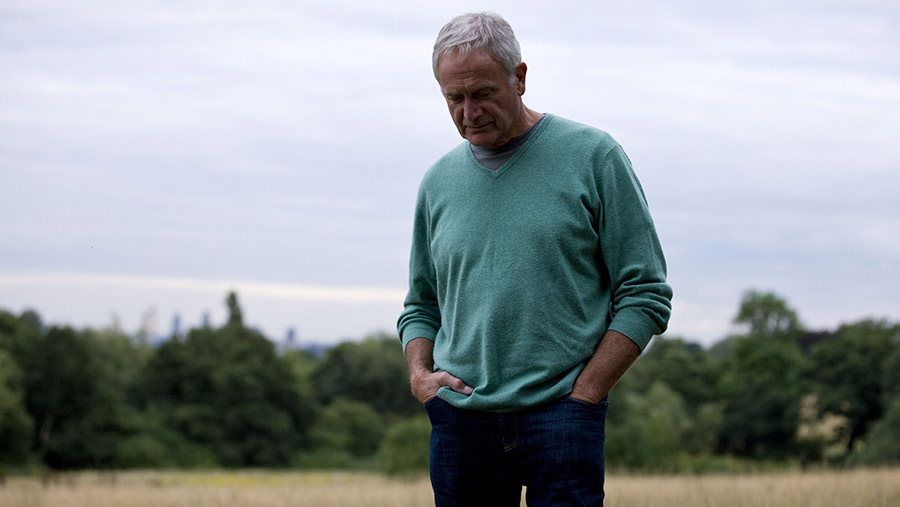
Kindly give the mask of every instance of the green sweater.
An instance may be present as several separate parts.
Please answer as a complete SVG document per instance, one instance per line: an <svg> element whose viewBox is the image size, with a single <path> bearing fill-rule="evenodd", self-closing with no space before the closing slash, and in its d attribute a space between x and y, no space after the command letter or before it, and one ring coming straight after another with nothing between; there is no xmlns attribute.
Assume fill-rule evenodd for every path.
<svg viewBox="0 0 900 507"><path fill-rule="evenodd" d="M479 164L466 141L436 162L425 175L418 192L410 261L410 286L397 327L404 347L410 340L421 337L434 341L434 367L459 377L474 389L470 397L443 387L437 395L457 407L503 412L537 405L569 394L576 378L608 328L625 334L643 350L653 335L664 332L670 314L672 290L666 283L665 261L643 192L624 151L607 133L550 114L515 155L496 172Z"/></svg>

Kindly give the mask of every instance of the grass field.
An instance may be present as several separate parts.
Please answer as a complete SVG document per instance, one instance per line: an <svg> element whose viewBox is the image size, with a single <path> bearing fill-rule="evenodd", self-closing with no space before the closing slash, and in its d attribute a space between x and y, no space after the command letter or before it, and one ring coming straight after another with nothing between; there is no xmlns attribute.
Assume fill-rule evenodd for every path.
<svg viewBox="0 0 900 507"><path fill-rule="evenodd" d="M91 473L64 474L47 479L11 477L0 488L0 507L273 507L300 506L304 507L419 506L434 505L427 477L414 480L391 480L375 474L330 472L250 472L163 472ZM754 507L758 506L875 507L900 506L900 469L840 471L770 474L683 476L634 476L612 475L607 478L607 506L617 507L702 506Z"/></svg>

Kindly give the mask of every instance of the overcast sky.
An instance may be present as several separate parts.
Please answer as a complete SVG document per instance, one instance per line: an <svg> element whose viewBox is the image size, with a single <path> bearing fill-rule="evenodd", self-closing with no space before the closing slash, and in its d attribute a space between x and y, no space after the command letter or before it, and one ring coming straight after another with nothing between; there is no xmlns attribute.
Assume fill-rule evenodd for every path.
<svg viewBox="0 0 900 507"><path fill-rule="evenodd" d="M900 5L895 1L554 1L302 1L1 0L0 5L0 308L15 312L36 308L46 323L105 328L117 320L128 333L155 322L155 333L167 334L177 313L185 327L198 326L207 313L214 324L224 323L226 292L237 290L248 323L278 341L293 327L300 342L333 342L393 329L404 297L415 190L429 164L460 141L431 73L430 54L436 32L455 14L476 10L499 11L515 28L528 67L526 105L606 129L624 146L644 187L666 253L675 296L669 335L709 344L727 335L745 289L772 290L789 301L809 329L828 329L870 316L900 320Z"/></svg>

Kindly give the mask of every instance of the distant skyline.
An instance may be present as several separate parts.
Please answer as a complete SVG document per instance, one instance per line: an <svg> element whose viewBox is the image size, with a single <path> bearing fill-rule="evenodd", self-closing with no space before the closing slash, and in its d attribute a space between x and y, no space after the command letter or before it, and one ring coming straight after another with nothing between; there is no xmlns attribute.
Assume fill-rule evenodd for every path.
<svg viewBox="0 0 900 507"><path fill-rule="evenodd" d="M178 313L183 329L199 326L205 313L215 326L224 323L227 291L237 291L247 324L280 341L292 327L299 342L333 343L393 329L404 297L414 198L421 176L434 160L460 142L429 66L431 47L439 28L454 15L475 10L494 10L511 21L529 68L525 103L532 108L606 129L624 146L644 187L666 255L675 296L669 334L708 345L726 336L745 289L773 291L786 299L809 329L821 330L869 317L900 320L900 56L900 4L888 1L751 1L735 4L704 1L568 2L458 1L210 2L7 0L0 7L0 306L16 314L31 307L48 323L100 328L118 320L125 332L136 333L145 314L153 308L164 331Z"/></svg>

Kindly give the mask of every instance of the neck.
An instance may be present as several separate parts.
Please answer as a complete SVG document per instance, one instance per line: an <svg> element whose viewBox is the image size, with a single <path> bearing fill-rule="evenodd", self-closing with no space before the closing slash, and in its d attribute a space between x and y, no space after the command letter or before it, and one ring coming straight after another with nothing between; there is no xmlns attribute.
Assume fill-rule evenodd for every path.
<svg viewBox="0 0 900 507"><path fill-rule="evenodd" d="M534 125L543 115L530 109L523 105L523 109L521 115L521 123L519 127L516 131L514 137L520 135Z"/></svg>
<svg viewBox="0 0 900 507"><path fill-rule="evenodd" d="M490 149L502 149L504 145L521 135L539 121L543 115L528 108L523 105L521 113L517 122L516 123L516 128L511 130L510 137L497 146L489 146Z"/></svg>

